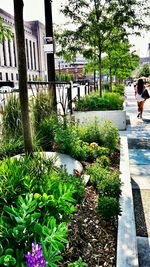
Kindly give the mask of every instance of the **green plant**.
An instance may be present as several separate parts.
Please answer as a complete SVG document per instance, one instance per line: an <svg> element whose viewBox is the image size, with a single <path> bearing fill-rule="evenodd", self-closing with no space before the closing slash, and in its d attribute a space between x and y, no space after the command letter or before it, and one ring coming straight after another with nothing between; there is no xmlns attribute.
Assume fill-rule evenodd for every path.
<svg viewBox="0 0 150 267"><path fill-rule="evenodd" d="M90 176L90 180L93 185L97 187L98 187L99 183L108 176L110 176L110 172L109 169L107 169L103 168L99 162L96 162L92 164L87 170L87 172Z"/></svg>
<svg viewBox="0 0 150 267"><path fill-rule="evenodd" d="M68 267L85 267L88 265L84 262L83 262L82 258L79 258L78 260L72 263L70 263L69 262Z"/></svg>
<svg viewBox="0 0 150 267"><path fill-rule="evenodd" d="M0 202L1 206L0 204L1 208L3 204L9 203L9 202L13 204L13 201L16 200L17 195L21 192L22 188L22 182L24 175L23 176L24 172L23 169L22 169L18 160L14 158L14 159L7 158L0 162Z"/></svg>
<svg viewBox="0 0 150 267"><path fill-rule="evenodd" d="M112 91L120 94L120 95L124 95L124 84L117 84L112 86Z"/></svg>
<svg viewBox="0 0 150 267"><path fill-rule="evenodd" d="M67 183L68 184L72 184L73 188L74 186L74 191L72 193L72 197L78 202L76 203L80 203L83 199L85 195L85 185L82 177L80 176L70 175L65 172L59 171L57 175L57 176L56 180L57 179L63 184Z"/></svg>
<svg viewBox="0 0 150 267"><path fill-rule="evenodd" d="M7 253L6 251L6 255L2 255L0 258L0 265L5 266L14 266L16 263L16 259L11 255L7 254Z"/></svg>
<svg viewBox="0 0 150 267"><path fill-rule="evenodd" d="M47 262L48 266L54 267L58 265L55 264L55 261L61 260L63 258L59 255L58 255L64 248L64 244L68 243L67 236L67 226L65 222L62 223L57 226L56 221L57 220L53 217L50 217L50 218L47 223L48 224L43 226L39 224L36 224L35 229L35 230L39 236L40 234L40 240L42 247L43 251L43 255L45 259Z"/></svg>
<svg viewBox="0 0 150 267"><path fill-rule="evenodd" d="M5 232L5 238L9 238L9 240L11 240L13 246L13 239L21 245L25 242L30 242L31 238L33 238L33 235L35 223L40 218L41 214L40 212L36 212L37 202L33 197L33 194L26 194L26 197L24 198L21 196L18 197L18 201L16 202L16 206L17 207L4 205L3 214L8 214L7 218L9 218L9 228L7 228L7 232ZM4 224L5 226L5 217L1 217Z"/></svg>
<svg viewBox="0 0 150 267"><path fill-rule="evenodd" d="M119 132L117 128L109 121L105 121L100 125L100 129L99 130L101 134L101 141L103 145L104 146L110 149L111 152L117 149L119 142Z"/></svg>
<svg viewBox="0 0 150 267"><path fill-rule="evenodd" d="M45 92L39 92L32 102L32 110L33 114L34 126L35 132L38 132L40 123L43 122L41 121L50 117L52 113L51 101L48 92L47 93L45 89Z"/></svg>
<svg viewBox="0 0 150 267"><path fill-rule="evenodd" d="M95 142L100 146L105 147L105 151L103 148L103 152L105 152L98 155L105 155L107 156L110 152L108 149L108 147L111 151L116 150L117 146L118 148L119 138L119 133L117 127L110 121L98 122L100 121L96 120L93 122L89 123L85 126L86 125L78 125L76 126L76 130L80 139L86 142L90 143Z"/></svg>
<svg viewBox="0 0 150 267"><path fill-rule="evenodd" d="M102 97L100 97L98 93L91 93L90 95L80 98L76 103L76 110L81 111L88 111L105 110L118 110L123 109L123 106L124 98L117 93L104 93Z"/></svg>
<svg viewBox="0 0 150 267"><path fill-rule="evenodd" d="M19 98L18 98L15 96L10 96L8 100L4 109L3 118L3 135L5 139L9 140L9 138L14 138L14 135L16 139L22 135L22 125L21 110Z"/></svg>
<svg viewBox="0 0 150 267"><path fill-rule="evenodd" d="M8 156L10 157L15 155L18 154L22 153L24 150L24 146L22 137L17 137L19 138L13 137L14 138L5 139L3 136L3 139L1 143L0 150L0 159L4 158L4 157Z"/></svg>
<svg viewBox="0 0 150 267"><path fill-rule="evenodd" d="M43 150L48 151L52 150L54 146L55 131L60 128L60 123L58 121L58 117L55 115L51 115L50 117L43 120L41 122L38 126L38 130L37 134L38 142L39 146L41 146Z"/></svg>
<svg viewBox="0 0 150 267"><path fill-rule="evenodd" d="M100 156L99 155L96 159L96 163L97 161L103 168L107 168L110 167L110 158L109 160L108 156L104 155Z"/></svg>
<svg viewBox="0 0 150 267"><path fill-rule="evenodd" d="M25 252L28 251L33 240L35 240L39 243L40 242L42 246L44 258L48 261L48 266L56 266L52 264L56 261L62 259L62 257L58 255L64 248L64 244L68 243L67 238L67 227L65 222L58 224L56 222L56 218L50 216L51 208L47 206L47 213L50 213L45 221L43 206L40 206L37 198L33 198L33 194L26 194L26 197L19 196L15 206L6 206L5 204L2 214L0 218L0 224L1 248L1 255L0 259L2 262L7 259L13 263L16 262L16 265L22 262ZM69 198L66 193L60 201L62 202ZM44 195L42 196L45 201L48 197ZM9 248L15 248L11 250L11 255ZM3 251L5 250L5 256ZM62 203L60 207L62 207Z"/></svg>
<svg viewBox="0 0 150 267"><path fill-rule="evenodd" d="M113 197L103 196L104 197L100 196L99 195L98 204L98 212L107 220L112 218L113 217L117 216L121 214L120 203L119 205L119 200Z"/></svg>
<svg viewBox="0 0 150 267"><path fill-rule="evenodd" d="M66 183L63 184L57 180L51 183L51 188L49 188L48 194L45 193L41 195L36 193L35 192L34 198L38 201L38 205L41 210L43 217L43 222L47 221L47 218L50 216L48 215L55 216L58 222L63 220L67 221L69 220L71 215L76 211L75 205L76 201L72 196L75 191L74 187L72 184ZM49 211L47 210L50 209Z"/></svg>
<svg viewBox="0 0 150 267"><path fill-rule="evenodd" d="M98 189L101 195L103 196L107 196L114 197L119 199L119 197L121 193L121 182L119 177L119 173L115 171L114 172L110 172L110 175L108 175L104 177L103 178L98 185Z"/></svg>

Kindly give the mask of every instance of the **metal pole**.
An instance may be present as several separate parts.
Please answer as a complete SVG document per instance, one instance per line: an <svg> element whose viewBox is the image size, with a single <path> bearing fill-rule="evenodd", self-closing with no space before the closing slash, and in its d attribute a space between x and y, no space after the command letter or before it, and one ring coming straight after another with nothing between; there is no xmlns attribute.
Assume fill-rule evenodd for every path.
<svg viewBox="0 0 150 267"><path fill-rule="evenodd" d="M53 30L52 13L52 0L44 0L45 2L45 23L46 37L52 37L53 39ZM53 53L47 54L47 65L48 71L47 69L48 73L48 81L55 81L55 68L54 55L54 51Z"/></svg>
<svg viewBox="0 0 150 267"><path fill-rule="evenodd" d="M46 37L52 37L53 39L53 30L52 13L52 0L44 0L45 6L45 25ZM55 82L55 67L54 54L54 50L53 53L48 53L47 56L47 64L48 82L54 82ZM53 97L53 99L52 101L55 106L56 102L56 95L55 84L53 83L52 90L54 92L51 92ZM54 48L54 44L53 42L53 46Z"/></svg>

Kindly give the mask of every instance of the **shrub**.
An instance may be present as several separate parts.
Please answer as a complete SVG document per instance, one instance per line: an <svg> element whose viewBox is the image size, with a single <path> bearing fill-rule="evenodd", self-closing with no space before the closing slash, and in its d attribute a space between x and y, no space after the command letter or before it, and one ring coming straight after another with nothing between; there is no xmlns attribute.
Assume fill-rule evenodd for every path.
<svg viewBox="0 0 150 267"><path fill-rule="evenodd" d="M112 218L113 217L117 216L121 214L120 203L119 205L119 200L113 197L103 196L104 197L99 196L98 203L98 212L107 220Z"/></svg>
<svg viewBox="0 0 150 267"><path fill-rule="evenodd" d="M103 146L107 147L112 151L116 150L119 144L119 132L117 128L118 127L116 127L109 121L103 121L105 122L101 123L99 131L100 131L101 135L101 142L103 145Z"/></svg>
<svg viewBox="0 0 150 267"><path fill-rule="evenodd" d="M87 169L87 172L90 176L90 180L93 185L97 187L98 187L99 183L108 176L110 176L110 171L108 169L104 169L98 162L94 163Z"/></svg>
<svg viewBox="0 0 150 267"><path fill-rule="evenodd" d="M105 155L100 155L102 156L98 156L96 159L96 163L97 162L104 168L110 167L110 159Z"/></svg>
<svg viewBox="0 0 150 267"><path fill-rule="evenodd" d="M116 126L110 121L98 122L100 121L96 120L95 121L90 123L85 126L86 125L78 125L78 130L77 128L78 135L80 138L82 140L89 143L95 142L98 143L99 146L104 146L102 147L108 148L112 151L116 150L117 146L118 148L119 140L119 132ZM108 155L109 151L108 153L106 152L107 153L102 153L102 155Z"/></svg>
<svg viewBox="0 0 150 267"><path fill-rule="evenodd" d="M103 178L98 185L98 189L101 195L104 196L108 196L112 197L119 198L119 197L121 193L121 182L119 177L119 173L117 172L110 172L110 175L107 175L104 177Z"/></svg>
<svg viewBox="0 0 150 267"><path fill-rule="evenodd" d="M122 110L123 108L124 97L120 96L120 94L116 93L108 92L110 93L107 93L103 94L103 98L109 102L110 106L111 107L107 110Z"/></svg>
<svg viewBox="0 0 150 267"><path fill-rule="evenodd" d="M102 97L100 97L98 93L91 93L90 95L80 98L76 103L76 110L81 111L88 111L105 110L118 110L123 109L123 106L124 98L122 97L117 93L104 93Z"/></svg>
<svg viewBox="0 0 150 267"><path fill-rule="evenodd" d="M77 127L78 135L80 138L82 140L89 143L95 142L99 144L97 145L102 145L101 137L100 126L101 123L97 120L93 121L95 122L91 122L85 125L78 125Z"/></svg>
<svg viewBox="0 0 150 267"><path fill-rule="evenodd" d="M117 84L112 86L112 91L121 95L124 95L124 84Z"/></svg>

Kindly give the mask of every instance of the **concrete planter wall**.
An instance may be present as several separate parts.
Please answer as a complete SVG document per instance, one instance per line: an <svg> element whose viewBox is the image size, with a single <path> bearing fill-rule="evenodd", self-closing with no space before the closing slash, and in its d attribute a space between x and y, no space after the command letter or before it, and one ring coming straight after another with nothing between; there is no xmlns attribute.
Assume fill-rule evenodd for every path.
<svg viewBox="0 0 150 267"><path fill-rule="evenodd" d="M125 130L126 128L126 111L124 110L108 110L106 111L75 111L73 115L75 119L75 120L79 120L80 123L83 124L90 122L95 121L95 119L98 119L100 121L109 120L120 130Z"/></svg>

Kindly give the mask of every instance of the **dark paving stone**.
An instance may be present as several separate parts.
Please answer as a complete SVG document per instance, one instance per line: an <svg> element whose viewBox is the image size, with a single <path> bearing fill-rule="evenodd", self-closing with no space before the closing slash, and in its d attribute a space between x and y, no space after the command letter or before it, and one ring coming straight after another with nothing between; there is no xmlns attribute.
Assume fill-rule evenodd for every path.
<svg viewBox="0 0 150 267"><path fill-rule="evenodd" d="M150 149L150 139L146 138L139 138L141 139L137 138L128 138L128 148L131 149Z"/></svg>

